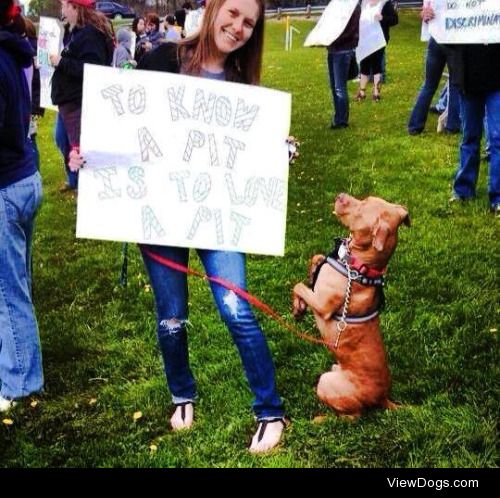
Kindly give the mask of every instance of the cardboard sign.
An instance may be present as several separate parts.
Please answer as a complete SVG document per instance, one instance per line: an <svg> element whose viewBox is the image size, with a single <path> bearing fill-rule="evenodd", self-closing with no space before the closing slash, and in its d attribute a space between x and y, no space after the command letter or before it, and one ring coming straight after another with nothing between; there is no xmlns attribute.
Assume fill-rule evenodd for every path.
<svg viewBox="0 0 500 498"><path fill-rule="evenodd" d="M253 86L160 72L116 69L85 64L83 96L81 150L86 160L86 166L80 171L77 218L77 236L87 238L280 255L284 255L288 173L288 154L286 140L289 132L291 109L291 94Z"/></svg>
<svg viewBox="0 0 500 498"><path fill-rule="evenodd" d="M60 54L62 50L64 29L61 23L58 19L40 16L38 40L37 45L37 61L40 71L41 94L40 95L40 107L57 110L57 106L52 105L51 94L51 81L55 68L50 64L49 55L54 54Z"/></svg>
<svg viewBox="0 0 500 498"><path fill-rule="evenodd" d="M362 9L360 19L360 27L358 47L356 49L356 57L358 62L359 62L378 50L386 46L386 42L384 36L379 20L375 19L375 14L380 14L385 2L384 0L373 4L370 0L363 0Z"/></svg>
<svg viewBox="0 0 500 498"><path fill-rule="evenodd" d="M500 0L433 0L433 6L436 17L428 23L430 35L439 43L446 44L487 44L500 43Z"/></svg>
<svg viewBox="0 0 500 498"><path fill-rule="evenodd" d="M305 47L316 46L328 46L336 40L342 33L347 25L359 0L331 0L317 23L306 39L304 45Z"/></svg>

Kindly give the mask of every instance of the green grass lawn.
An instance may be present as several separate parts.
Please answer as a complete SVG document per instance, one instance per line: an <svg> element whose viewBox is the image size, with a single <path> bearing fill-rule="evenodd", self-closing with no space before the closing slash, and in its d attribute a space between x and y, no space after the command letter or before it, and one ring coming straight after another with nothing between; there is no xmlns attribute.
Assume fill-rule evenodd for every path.
<svg viewBox="0 0 500 498"><path fill-rule="evenodd" d="M302 141L301 155L290 171L286 257L249 257L249 290L291 321L290 296L293 285L304 278L310 255L329 250L333 237L346 233L331 214L332 199L342 190L357 196L376 195L407 206L414 225L400 230L400 243L390 264L386 290L387 305L381 323L393 378L392 399L404 405L397 411L372 411L354 423L341 419L318 401L313 388L317 375L332 367L332 357L323 347L301 341L267 317L259 315L275 360L278 386L293 422L281 447L266 457L253 457L244 449L256 426L250 408L251 399L237 352L217 314L205 281L190 280L190 349L192 366L200 388L194 430L173 434L168 427L171 406L157 346L153 296L137 249L131 245L128 287L118 285L121 244L75 239L76 201L57 192L65 177L53 139L54 114L50 110L42 121L39 135L45 196L34 240L35 300L43 350L46 393L22 403L9 415L13 425L0 424L0 466L263 467L493 467L497 465L496 443L498 406L498 221L488 213L486 165L482 165L477 201L454 207L447 204L458 156L459 136L436 135L436 116L430 116L425 134L409 137L405 125L422 80L425 43L418 42L420 25L416 13L402 12L388 50L388 83L382 88L382 102L351 103L350 129L330 131L331 96L327 78L325 50L300 48L313 22L292 20L301 33L295 37L293 52L284 52L284 22L268 22L263 85L293 93L292 133ZM299 326L305 331L315 334L313 318L309 317ZM317 415L327 415L322 424L312 422ZM143 416L134 421L137 410Z"/></svg>

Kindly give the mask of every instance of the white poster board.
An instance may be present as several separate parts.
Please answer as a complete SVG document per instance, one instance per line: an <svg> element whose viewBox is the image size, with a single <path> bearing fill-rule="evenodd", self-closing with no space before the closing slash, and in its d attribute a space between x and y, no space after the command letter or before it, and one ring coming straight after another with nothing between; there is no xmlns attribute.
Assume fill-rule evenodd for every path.
<svg viewBox="0 0 500 498"><path fill-rule="evenodd" d="M49 55L54 54L60 54L62 50L64 29L61 22L55 18L40 16L38 40L37 45L37 63L39 67L40 73L41 92L40 97L40 106L44 108L48 108L53 110L57 110L57 106L52 105L51 94L51 81L55 68L50 64Z"/></svg>
<svg viewBox="0 0 500 498"><path fill-rule="evenodd" d="M385 2L386 1L381 1L374 4L369 0L363 0L362 9L360 19L360 26L358 47L356 49L356 58L358 63L376 51L386 46L386 42L379 20L375 19L375 14L380 14Z"/></svg>
<svg viewBox="0 0 500 498"><path fill-rule="evenodd" d="M433 5L436 17L428 23L430 34L438 43L449 44L487 44L500 43L500 0L434 0Z"/></svg>
<svg viewBox="0 0 500 498"><path fill-rule="evenodd" d="M342 33L347 25L359 0L331 0L325 9L319 20L307 37L304 44L305 47L316 46L328 46L336 40Z"/></svg>
<svg viewBox="0 0 500 498"><path fill-rule="evenodd" d="M283 256L285 237L288 172L288 149L285 141L289 133L291 110L291 94L253 86L160 72L118 69L85 64L84 74L81 149L87 165L80 171L77 216L77 237L235 251Z"/></svg>

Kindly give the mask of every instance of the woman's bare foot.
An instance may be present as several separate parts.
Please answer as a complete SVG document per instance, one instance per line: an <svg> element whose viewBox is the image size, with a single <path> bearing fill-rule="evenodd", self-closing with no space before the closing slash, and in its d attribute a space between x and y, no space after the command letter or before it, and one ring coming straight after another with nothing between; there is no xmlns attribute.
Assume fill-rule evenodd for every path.
<svg viewBox="0 0 500 498"><path fill-rule="evenodd" d="M253 437L249 450L252 453L264 453L269 451L275 447L280 442L284 428L286 427L287 423L286 418L276 418L278 419L264 420L260 421L256 432Z"/></svg>
<svg viewBox="0 0 500 498"><path fill-rule="evenodd" d="M170 420L171 425L173 430L176 431L184 429L188 429L192 426L194 417L194 405L190 402L177 405L175 410Z"/></svg>

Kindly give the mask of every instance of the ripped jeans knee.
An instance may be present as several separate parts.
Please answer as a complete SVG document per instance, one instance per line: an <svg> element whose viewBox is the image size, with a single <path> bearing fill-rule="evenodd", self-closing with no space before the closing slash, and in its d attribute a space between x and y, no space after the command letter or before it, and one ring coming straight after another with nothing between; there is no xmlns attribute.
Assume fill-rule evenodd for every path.
<svg viewBox="0 0 500 498"><path fill-rule="evenodd" d="M174 317L171 318L159 320L158 327L158 334L160 337L166 335L174 335L178 333L183 330L184 330L187 320Z"/></svg>

